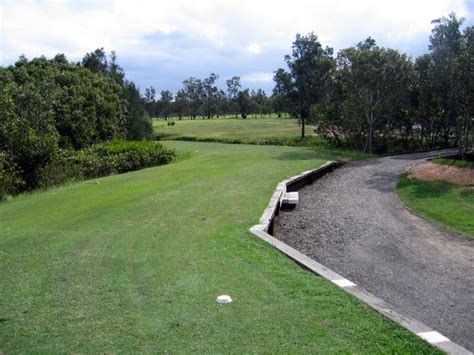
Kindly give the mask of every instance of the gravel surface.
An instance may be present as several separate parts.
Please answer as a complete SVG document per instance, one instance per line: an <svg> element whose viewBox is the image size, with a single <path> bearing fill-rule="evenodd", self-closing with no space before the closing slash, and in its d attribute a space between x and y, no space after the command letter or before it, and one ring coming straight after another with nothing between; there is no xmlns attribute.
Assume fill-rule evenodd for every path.
<svg viewBox="0 0 474 355"><path fill-rule="evenodd" d="M409 167L439 153L435 152L386 157L349 164L305 187L299 191L300 202L294 210L283 212L275 219L274 236L354 282L380 298L428 325L469 350L474 350L474 241L447 230L412 214L401 205L394 192L397 178Z"/></svg>

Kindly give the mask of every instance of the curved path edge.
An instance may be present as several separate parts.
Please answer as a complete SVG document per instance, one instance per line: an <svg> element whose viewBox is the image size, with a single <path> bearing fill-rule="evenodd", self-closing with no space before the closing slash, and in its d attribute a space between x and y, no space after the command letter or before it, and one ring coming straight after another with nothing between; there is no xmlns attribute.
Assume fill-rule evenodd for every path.
<svg viewBox="0 0 474 355"><path fill-rule="evenodd" d="M273 225L273 220L280 210L282 195L288 191L294 191L307 184L332 171L342 164L334 161L329 161L317 169L309 170L278 183L277 187L270 200L269 204L262 214L258 224L251 227L249 231L256 236L279 250L287 256L306 268L318 275L330 281L380 313L418 336L434 346L450 354L472 354L468 350L452 341L445 336L407 314L401 311L395 309L389 304L347 279L325 266L305 255L283 242L270 235Z"/></svg>

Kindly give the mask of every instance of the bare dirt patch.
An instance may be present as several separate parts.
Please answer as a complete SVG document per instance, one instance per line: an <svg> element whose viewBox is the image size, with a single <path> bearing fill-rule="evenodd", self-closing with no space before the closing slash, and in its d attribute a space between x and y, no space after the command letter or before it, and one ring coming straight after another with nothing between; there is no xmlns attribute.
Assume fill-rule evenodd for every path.
<svg viewBox="0 0 474 355"><path fill-rule="evenodd" d="M409 178L415 178L421 180L428 180L432 181L437 180L444 180L456 185L463 186L467 186L474 185L474 169L465 168L461 168L454 166L445 165L437 164L430 162L425 162L415 166L410 170L409 174Z"/></svg>

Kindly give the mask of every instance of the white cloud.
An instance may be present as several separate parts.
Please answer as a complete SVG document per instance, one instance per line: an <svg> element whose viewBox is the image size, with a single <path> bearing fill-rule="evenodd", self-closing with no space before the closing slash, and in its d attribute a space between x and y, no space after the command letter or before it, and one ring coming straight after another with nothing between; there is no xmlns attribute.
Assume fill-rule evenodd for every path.
<svg viewBox="0 0 474 355"><path fill-rule="evenodd" d="M63 51L71 60L79 60L85 53L100 47L118 52L119 58L127 57L141 63L152 60L159 66L164 66L171 62L184 68L197 68L202 71L210 72L225 67L238 74L273 71L275 67L261 67L270 63L268 56L273 55L271 63L278 61L283 65L283 55L289 52L296 33L316 32L323 44L339 49L354 44L370 35L382 45L405 49L409 47L408 43L420 43L420 38L428 38L432 19L455 12L473 22L468 11L467 0L331 0L199 0L148 1L110 0L74 0L70 1L50 0L0 0L0 65L11 64L23 53L29 58L41 55L51 56ZM178 33L186 37L187 41L173 43L172 35ZM155 34L170 35L171 39L165 42L159 35L156 40L150 40ZM247 66L241 68L239 60ZM216 69L212 66L222 65Z"/></svg>
<svg viewBox="0 0 474 355"><path fill-rule="evenodd" d="M256 54L260 54L264 51L263 50L262 46L258 44L253 42L254 43L250 43L246 48L249 53Z"/></svg>
<svg viewBox="0 0 474 355"><path fill-rule="evenodd" d="M273 79L273 73L271 72L256 72L252 73L246 74L241 77L242 82L271 82Z"/></svg>
<svg viewBox="0 0 474 355"><path fill-rule="evenodd" d="M3 0L1 4L2 14L1 28L3 36L2 53L7 61L23 53L28 55L53 54L59 51L68 51L72 57L80 56L86 51L102 46L119 50L134 50L140 47L141 36L160 31L167 33L178 31L212 42L217 46L242 46L252 53L261 53L263 47L258 43L265 43L267 47L288 48L295 34L315 31L325 43L336 47L349 44L347 40L357 35L361 39L366 36L381 37L388 40L408 41L416 35L429 33L431 20L454 11L463 16L468 16L465 0L399 0L393 1L371 0L360 1L344 0L295 0L290 2L286 0L258 1L253 0L227 1L210 0L138 1L43 1Z"/></svg>

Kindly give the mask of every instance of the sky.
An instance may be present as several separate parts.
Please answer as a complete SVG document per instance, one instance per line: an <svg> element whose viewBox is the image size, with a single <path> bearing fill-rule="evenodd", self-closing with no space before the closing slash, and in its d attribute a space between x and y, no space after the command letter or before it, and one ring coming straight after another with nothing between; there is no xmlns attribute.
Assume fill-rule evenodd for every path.
<svg viewBox="0 0 474 355"><path fill-rule="evenodd" d="M12 65L22 53L29 59L43 55L50 57L63 52L69 60L78 61L87 53L102 47L108 52L115 50L128 79L133 80L142 90L153 85L157 91L168 89L175 92L182 87L182 81L191 76L202 78L213 72L219 75L218 86L225 87L225 80L233 76L241 76L243 86L253 89L262 88L271 93L273 72L280 67L285 67L284 55L291 52L291 45L297 33L306 34L313 31L323 45L332 47L336 50L352 46L370 36L381 46L394 48L415 57L428 51L429 34L432 28L431 20L448 15L451 11L467 19L465 24L472 25L474 17L474 0L269 0L165 0L146 1L98 0L61 1L57 0L0 0L0 66Z"/></svg>

